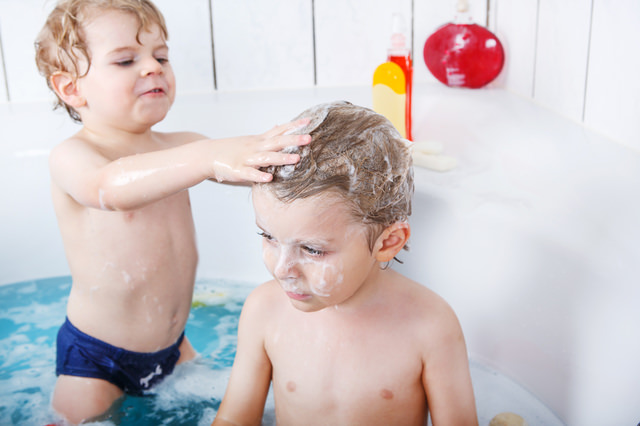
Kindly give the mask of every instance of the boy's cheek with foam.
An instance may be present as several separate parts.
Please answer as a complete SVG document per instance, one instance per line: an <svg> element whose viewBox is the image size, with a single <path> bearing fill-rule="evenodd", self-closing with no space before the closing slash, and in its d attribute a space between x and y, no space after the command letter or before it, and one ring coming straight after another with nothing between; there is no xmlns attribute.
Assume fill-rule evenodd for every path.
<svg viewBox="0 0 640 426"><path fill-rule="evenodd" d="M342 264L335 264L327 260L310 258L298 253L295 249L287 246L273 247L266 245L263 249L263 261L271 270L272 275L277 279L284 291L289 292L310 292L317 296L324 297L329 297L343 282L344 277Z"/></svg>
<svg viewBox="0 0 640 426"><path fill-rule="evenodd" d="M315 265L315 273L309 279L309 283L310 291L317 296L326 297L331 296L336 289L338 287L344 282L343 269L341 266L321 261L314 261Z"/></svg>

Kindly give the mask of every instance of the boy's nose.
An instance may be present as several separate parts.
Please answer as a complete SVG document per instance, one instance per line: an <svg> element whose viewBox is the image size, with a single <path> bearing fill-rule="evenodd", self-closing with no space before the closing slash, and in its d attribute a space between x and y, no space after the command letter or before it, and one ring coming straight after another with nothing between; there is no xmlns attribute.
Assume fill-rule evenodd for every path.
<svg viewBox="0 0 640 426"><path fill-rule="evenodd" d="M163 70L162 65L154 58L150 58L145 60L144 60L142 65L141 72L141 76L145 76L155 74L162 74Z"/></svg>
<svg viewBox="0 0 640 426"><path fill-rule="evenodd" d="M297 278L299 275L297 268L297 263L291 256L286 253L281 253L278 257L274 270L274 274L276 278L280 279Z"/></svg>

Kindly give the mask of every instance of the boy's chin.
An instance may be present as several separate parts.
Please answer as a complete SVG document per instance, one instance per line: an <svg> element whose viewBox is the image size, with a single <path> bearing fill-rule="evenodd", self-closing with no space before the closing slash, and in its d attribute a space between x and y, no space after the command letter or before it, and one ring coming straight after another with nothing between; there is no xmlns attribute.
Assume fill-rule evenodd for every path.
<svg viewBox="0 0 640 426"><path fill-rule="evenodd" d="M299 311L307 313L311 313L320 311L328 307L325 305L321 305L316 303L312 303L291 299L290 300L292 307Z"/></svg>

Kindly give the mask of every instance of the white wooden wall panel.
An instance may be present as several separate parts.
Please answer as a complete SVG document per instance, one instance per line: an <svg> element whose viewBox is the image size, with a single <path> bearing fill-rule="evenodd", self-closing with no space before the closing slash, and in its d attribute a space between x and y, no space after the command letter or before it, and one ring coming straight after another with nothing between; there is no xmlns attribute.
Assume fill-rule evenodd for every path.
<svg viewBox="0 0 640 426"><path fill-rule="evenodd" d="M413 46L414 68L414 82L435 82L440 84L437 79L431 74L425 64L423 55L425 42L430 35L434 33L437 29L446 24L454 21L457 15L456 8L457 0L451 0L443 1L441 0L414 0L414 42ZM487 0L469 0L469 15L475 23L486 27L486 20Z"/></svg>
<svg viewBox="0 0 640 426"><path fill-rule="evenodd" d="M496 82L511 91L524 96L531 97L533 93L535 62L537 7L537 0L495 0L495 16L496 34L502 43L505 50L505 67Z"/></svg>
<svg viewBox="0 0 640 426"><path fill-rule="evenodd" d="M561 2L554 0L539 0L539 11L538 28L543 29L538 31L536 55L534 90L534 99L543 105L567 117L577 121L582 121L589 41L591 6L590 1L580 0L566 0Z"/></svg>
<svg viewBox="0 0 640 426"><path fill-rule="evenodd" d="M317 83L320 86L370 85L376 67L386 61L392 28L392 13L401 13L404 17L407 29L410 35L411 15L411 0L398 0L393 2L386 0L315 0L316 33Z"/></svg>
<svg viewBox="0 0 640 426"><path fill-rule="evenodd" d="M636 0L594 0L594 6L586 99L585 124L590 127L618 141L636 149L640 149L640 41L640 2Z"/></svg>
<svg viewBox="0 0 640 426"><path fill-rule="evenodd" d="M209 16L209 0L185 0L178 2L171 0L155 0L156 4L164 15L169 33L170 61L176 77L178 94L183 93L205 93L214 91L213 66L211 43L211 28Z"/></svg>
<svg viewBox="0 0 640 426"><path fill-rule="evenodd" d="M311 2L295 0L213 0L213 26L215 55L218 89L223 90L238 90L268 88L289 88L313 86L313 40Z"/></svg>
<svg viewBox="0 0 640 426"><path fill-rule="evenodd" d="M209 93L215 90L214 77L220 91L325 86L370 85L374 69L386 59L393 12L402 13L406 20L408 38L413 30L414 82L436 82L423 63L423 48L427 37L444 24L454 20L457 0L188 0L182 2L156 0L166 18L170 33L171 60L178 80L178 93ZM640 86L637 82L640 57L637 53L637 41L640 37L640 2L632 0L469 0L471 15L478 24L486 25L488 4L490 28L502 40L506 55L505 69L493 84L529 98L563 115L579 121L616 141L640 150ZM2 38L6 75L0 73L0 102L28 102L54 99L35 66L33 43L54 0L0 0L0 34ZM211 45L211 19L213 23L214 52Z"/></svg>
<svg viewBox="0 0 640 426"><path fill-rule="evenodd" d="M50 2L46 4L41 0L0 0L0 28L2 32L3 48L10 97L12 101L18 102L44 100L51 100L52 96L47 87L44 78L39 75L35 62L34 42L38 33L46 18L47 13L51 9Z"/></svg>
<svg viewBox="0 0 640 426"><path fill-rule="evenodd" d="M3 52L2 30L2 14L0 14L0 103L5 102L9 100L8 95L6 89L6 82L4 76L4 62L3 58L4 56Z"/></svg>

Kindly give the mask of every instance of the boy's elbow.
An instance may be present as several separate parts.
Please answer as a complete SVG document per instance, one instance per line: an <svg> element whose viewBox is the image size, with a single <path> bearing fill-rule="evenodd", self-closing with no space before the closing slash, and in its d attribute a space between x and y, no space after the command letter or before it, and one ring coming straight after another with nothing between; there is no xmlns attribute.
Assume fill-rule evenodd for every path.
<svg viewBox="0 0 640 426"><path fill-rule="evenodd" d="M131 188L132 179L128 178L127 175L119 174L113 175L106 173L98 178L92 189L92 201L93 207L108 211L130 211L138 208L145 204L145 196L139 197L134 196L135 192Z"/></svg>
<svg viewBox="0 0 640 426"><path fill-rule="evenodd" d="M118 205L117 198L110 189L100 186L96 190L92 204L96 208L107 211L112 211L125 210L120 206Z"/></svg>
<svg viewBox="0 0 640 426"><path fill-rule="evenodd" d="M114 184L113 180L106 176L102 176L88 188L86 204L91 207L107 211L127 210L125 203L123 203L119 188Z"/></svg>
<svg viewBox="0 0 640 426"><path fill-rule="evenodd" d="M140 202L135 200L129 200L125 197L121 196L118 192L106 187L98 187L92 203L92 207L107 211L130 211L141 207Z"/></svg>

